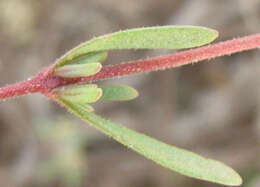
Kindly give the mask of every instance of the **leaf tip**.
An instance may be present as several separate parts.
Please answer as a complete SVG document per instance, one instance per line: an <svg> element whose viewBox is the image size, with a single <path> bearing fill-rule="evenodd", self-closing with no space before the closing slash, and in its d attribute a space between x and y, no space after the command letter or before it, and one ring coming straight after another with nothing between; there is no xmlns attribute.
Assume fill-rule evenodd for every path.
<svg viewBox="0 0 260 187"><path fill-rule="evenodd" d="M107 85L103 86L100 86L100 87L103 91L102 99L104 100L111 101L126 101L134 99L139 96L139 94L137 90L131 87L124 85Z"/></svg>
<svg viewBox="0 0 260 187"><path fill-rule="evenodd" d="M234 176L232 181L228 184L226 185L233 186L241 186L243 184L243 180L241 176L235 171L233 169L233 176Z"/></svg>

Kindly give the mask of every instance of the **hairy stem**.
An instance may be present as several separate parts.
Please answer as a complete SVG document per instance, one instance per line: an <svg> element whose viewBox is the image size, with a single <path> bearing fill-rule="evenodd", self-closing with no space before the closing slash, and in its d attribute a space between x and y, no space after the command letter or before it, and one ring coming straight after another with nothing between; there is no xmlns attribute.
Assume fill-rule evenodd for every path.
<svg viewBox="0 0 260 187"><path fill-rule="evenodd" d="M253 35L228 41L222 42L216 44L189 50L165 56L157 57L149 59L134 61L117 65L104 67L100 72L95 75L87 77L74 79L64 79L64 85L79 82L83 82L94 81L132 74L162 70L169 68L173 68L192 63L195 63L203 60L210 59L221 56L225 55L229 55L235 53L252 49L256 48L260 48L260 34L255 34L257 35Z"/></svg>
<svg viewBox="0 0 260 187"><path fill-rule="evenodd" d="M0 100L11 97L18 96L30 93L39 92L43 93L47 95L55 88L71 84L84 83L92 81L96 81L115 77L160 70L176 67L209 59L225 55L227 55L256 48L260 48L260 34L252 35L223 42L181 52L175 54L142 60L129 62L111 66L106 66L98 73L92 76L77 78L64 78L53 76L52 74L48 74L48 71L52 71L52 66L44 70L38 75L34 79L6 87L0 88Z"/></svg>
<svg viewBox="0 0 260 187"><path fill-rule="evenodd" d="M3 100L8 98L15 97L23 95L30 93L32 93L39 92L40 84L38 84L38 81L34 79L33 79L18 83L8 86L0 88L0 100Z"/></svg>

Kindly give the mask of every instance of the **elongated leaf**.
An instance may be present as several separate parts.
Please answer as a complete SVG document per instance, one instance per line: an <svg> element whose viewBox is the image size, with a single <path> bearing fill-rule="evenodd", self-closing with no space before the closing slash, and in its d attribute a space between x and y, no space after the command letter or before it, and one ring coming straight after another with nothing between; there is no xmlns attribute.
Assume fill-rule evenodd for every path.
<svg viewBox="0 0 260 187"><path fill-rule="evenodd" d="M78 64L66 65L55 69L54 74L57 76L72 78L75 77L80 77L93 75L97 73L101 70L102 66L100 63L89 63L85 64Z"/></svg>
<svg viewBox="0 0 260 187"><path fill-rule="evenodd" d="M199 179L232 186L236 186L241 184L242 180L240 176L232 169L224 164L214 160L208 159L191 152L172 146L151 138L145 135L141 134L122 126L103 119L95 114L87 112L84 108L77 104L61 100L57 102L59 102L67 108L73 113L81 118L101 131L124 145L146 157L165 167L185 175Z"/></svg>
<svg viewBox="0 0 260 187"><path fill-rule="evenodd" d="M164 26L160 27L151 27L134 29L122 31L110 34L96 38L82 44L75 48L70 51L57 61L57 66L61 66L77 58L85 55L92 52L96 52L103 51L119 49L182 49L196 47L209 43L215 39L218 35L217 31L203 27L187 26Z"/></svg>
<svg viewBox="0 0 260 187"><path fill-rule="evenodd" d="M98 86L102 89L103 93L101 99L111 101L124 101L131 100L137 97L138 96L138 92L133 88L125 85L104 85L102 86Z"/></svg>
<svg viewBox="0 0 260 187"><path fill-rule="evenodd" d="M85 103L92 103L97 101L102 95L102 89L97 87L97 85L93 84L84 84L86 85L68 86L61 88L56 89L56 94L58 97L68 101L82 104ZM89 109L85 110L88 111L88 110Z"/></svg>

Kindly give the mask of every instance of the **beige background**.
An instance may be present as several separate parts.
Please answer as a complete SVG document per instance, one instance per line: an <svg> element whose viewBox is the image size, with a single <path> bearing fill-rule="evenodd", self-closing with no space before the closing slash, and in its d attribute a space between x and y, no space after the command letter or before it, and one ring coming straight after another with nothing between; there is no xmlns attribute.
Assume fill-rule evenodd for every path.
<svg viewBox="0 0 260 187"><path fill-rule="evenodd" d="M123 103L102 103L96 105L96 111L107 118L171 144L191 150L201 154L224 162L236 169L244 179L246 187L256 187L260 185L260 167L259 152L260 130L260 78L260 56L259 49L201 63L170 70L112 80L107 82L114 84L127 84L139 89L140 95L136 100ZM131 0L37 0L0 0L0 86L26 79L34 75L42 68L49 65L57 58L71 48L93 37L123 29L147 26L166 25L199 25L217 29L220 33L219 41L260 32L260 4L259 0ZM78 132L84 133L88 140L84 140L83 153L85 160L81 166L87 169L85 176L80 178L81 186L98 187L196 187L221 186L182 176L161 167L129 150L85 124L55 104L36 94L0 103L0 186L13 187L50 186L61 187L66 186L64 177L55 176L51 179L47 179L37 173L41 168L41 164L44 159L53 157L58 148L62 149L63 144L49 142L41 139L35 131L35 125L66 123L72 124ZM116 64L123 61L143 58L166 54L175 51L157 50L155 51L118 51L110 53L107 64ZM48 185L42 182L48 180Z"/></svg>

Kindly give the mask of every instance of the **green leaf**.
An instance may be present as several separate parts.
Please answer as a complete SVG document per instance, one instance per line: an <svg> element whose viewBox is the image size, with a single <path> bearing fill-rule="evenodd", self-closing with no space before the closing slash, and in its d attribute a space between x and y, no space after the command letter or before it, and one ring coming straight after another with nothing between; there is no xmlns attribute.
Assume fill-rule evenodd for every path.
<svg viewBox="0 0 260 187"><path fill-rule="evenodd" d="M84 43L73 49L67 53L57 61L56 66L62 66L76 59L89 53L102 51L124 49L182 49L196 47L207 44L214 40L218 35L217 31L203 27L191 26L164 26L160 27L151 27L134 29L122 31L102 36L91 40Z"/></svg>
<svg viewBox="0 0 260 187"><path fill-rule="evenodd" d="M101 85L103 86L98 86L102 89L103 93L101 99L111 101L124 101L131 100L137 97L138 95L138 91L133 88L128 86L122 85Z"/></svg>
<svg viewBox="0 0 260 187"><path fill-rule="evenodd" d="M85 103L93 103L97 101L102 95L102 89L97 87L97 85L93 84L83 84L85 85L68 86L61 88L59 88L55 90L55 94L60 98L68 101L82 104ZM88 109L85 110L88 111Z"/></svg>
<svg viewBox="0 0 260 187"><path fill-rule="evenodd" d="M79 64L66 65L55 69L54 74L54 75L67 78L80 77L93 75L97 73L101 70L102 66L101 64L96 62L97 63Z"/></svg>
<svg viewBox="0 0 260 187"><path fill-rule="evenodd" d="M87 112L84 108L77 104L61 100L56 102L58 102L62 104L72 112L107 135L112 137L119 142L133 150L161 165L165 167L185 175L199 179L213 182L231 186L237 186L241 184L242 180L240 176L231 168L227 166L220 162L214 160L208 159L191 152L172 146L151 138L143 134L138 133L125 127L116 124L106 120L92 113Z"/></svg>
<svg viewBox="0 0 260 187"><path fill-rule="evenodd" d="M94 52L92 53L91 53L85 56L79 58L72 62L70 63L73 64L82 64L95 62L99 62L101 63L105 61L107 57L108 53L106 52Z"/></svg>

